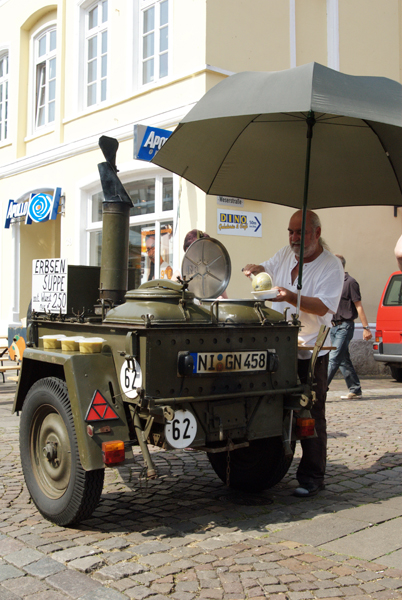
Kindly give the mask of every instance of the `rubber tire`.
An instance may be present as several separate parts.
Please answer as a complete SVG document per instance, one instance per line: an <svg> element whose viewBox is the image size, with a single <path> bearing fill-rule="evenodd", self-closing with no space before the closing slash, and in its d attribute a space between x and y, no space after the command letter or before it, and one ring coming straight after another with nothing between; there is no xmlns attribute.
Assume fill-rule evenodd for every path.
<svg viewBox="0 0 402 600"><path fill-rule="evenodd" d="M22 467L26 484L33 501L41 514L50 521L62 527L78 523L90 517L99 502L103 486L104 469L85 471L80 463L78 447L71 408L66 383L55 377L40 379L30 388L23 405L20 423L20 448ZM56 462L45 457L42 449L48 440L56 444Z"/></svg>
<svg viewBox="0 0 402 600"><path fill-rule="evenodd" d="M259 492L272 487L281 481L287 472L292 462L296 443L292 443L292 455L285 455L281 436L251 441L248 447L236 449L230 453L230 460L229 487L244 492ZM207 453L211 465L218 476L225 484L227 480L227 452Z"/></svg>
<svg viewBox="0 0 402 600"><path fill-rule="evenodd" d="M396 367L390 367L392 376L397 382L402 382L402 368Z"/></svg>

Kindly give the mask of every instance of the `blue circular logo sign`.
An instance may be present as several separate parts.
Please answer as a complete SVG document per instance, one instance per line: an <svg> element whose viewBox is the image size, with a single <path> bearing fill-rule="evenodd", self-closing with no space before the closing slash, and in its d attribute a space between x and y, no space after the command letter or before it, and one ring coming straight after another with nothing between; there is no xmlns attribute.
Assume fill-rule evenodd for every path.
<svg viewBox="0 0 402 600"><path fill-rule="evenodd" d="M43 193L39 193L32 198L29 204L28 214L32 221L37 222L41 222L46 220L49 216L50 211L51 207L52 197L48 195Z"/></svg>

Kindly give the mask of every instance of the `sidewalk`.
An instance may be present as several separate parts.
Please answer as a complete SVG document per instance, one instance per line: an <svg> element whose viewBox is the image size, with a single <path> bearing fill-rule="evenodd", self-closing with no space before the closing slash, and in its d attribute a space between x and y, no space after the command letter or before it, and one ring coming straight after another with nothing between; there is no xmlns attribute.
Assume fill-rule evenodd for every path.
<svg viewBox="0 0 402 600"><path fill-rule="evenodd" d="M108 470L101 501L92 518L75 528L56 527L42 518L31 503L22 478L18 447L18 417L10 414L13 386L7 390L0 385L0 508L3 520L0 524L0 600L34 599L39 600L124 600L128 599L175 600L234 600L267 598L275 600L345 599L352 600L402 599L402 523L401 384L388 380L362 380L364 396L362 400L352 401L338 399L346 390L343 380L333 380L328 396L327 411L329 442L326 490L309 500L292 497L299 450L289 472L280 484L262 494L246 495L229 491L213 473L206 456L200 452L152 452L160 476L141 488L138 478L143 461L137 454L135 464Z"/></svg>

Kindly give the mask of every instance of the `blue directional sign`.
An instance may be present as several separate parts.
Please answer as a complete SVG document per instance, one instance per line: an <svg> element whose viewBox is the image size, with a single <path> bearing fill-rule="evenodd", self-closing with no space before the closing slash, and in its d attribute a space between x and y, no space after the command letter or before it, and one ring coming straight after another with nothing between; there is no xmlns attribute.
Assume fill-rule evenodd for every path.
<svg viewBox="0 0 402 600"><path fill-rule="evenodd" d="M157 152L167 140L170 136L172 132L164 129L136 124L138 125L134 125L134 158L137 159L147 161L151 161Z"/></svg>

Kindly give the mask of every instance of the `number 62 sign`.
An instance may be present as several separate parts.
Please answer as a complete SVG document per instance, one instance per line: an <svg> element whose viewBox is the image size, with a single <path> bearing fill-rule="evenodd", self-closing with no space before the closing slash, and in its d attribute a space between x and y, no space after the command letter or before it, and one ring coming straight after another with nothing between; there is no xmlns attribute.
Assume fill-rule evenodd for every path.
<svg viewBox="0 0 402 600"><path fill-rule="evenodd" d="M193 441L197 432L197 423L193 414L187 410L179 410L175 412L174 420L168 421L165 426L165 434L167 442L174 448L187 448Z"/></svg>
<svg viewBox="0 0 402 600"><path fill-rule="evenodd" d="M142 386L142 372L139 363L134 359L132 363L128 363L128 361L124 361L120 373L120 381L121 387L126 396L130 398L134 398L138 396L137 388Z"/></svg>

